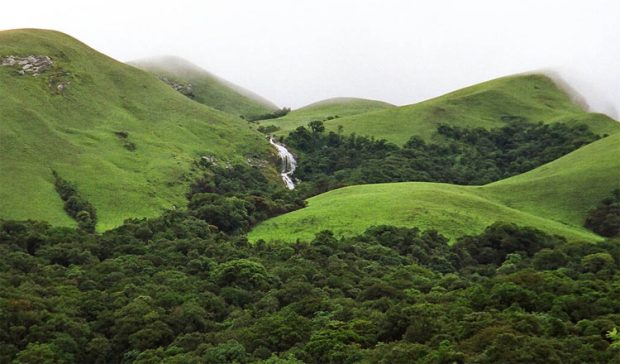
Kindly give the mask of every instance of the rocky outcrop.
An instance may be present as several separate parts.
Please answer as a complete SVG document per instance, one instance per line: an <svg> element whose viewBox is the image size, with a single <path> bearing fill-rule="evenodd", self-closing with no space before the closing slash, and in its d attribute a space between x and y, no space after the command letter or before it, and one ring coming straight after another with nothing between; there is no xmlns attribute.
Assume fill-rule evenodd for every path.
<svg viewBox="0 0 620 364"><path fill-rule="evenodd" d="M24 57L9 55L10 56L0 57L0 66L6 66L15 67L19 68L18 73L22 75L29 74L33 76L37 76L42 73L52 68L53 64L52 60L49 56L39 55L32 55Z"/></svg>
<svg viewBox="0 0 620 364"><path fill-rule="evenodd" d="M172 88L186 96L192 98L195 96L193 92L193 87L190 83L184 84L176 82L172 80L170 80L166 77L160 77L161 80L171 86Z"/></svg>

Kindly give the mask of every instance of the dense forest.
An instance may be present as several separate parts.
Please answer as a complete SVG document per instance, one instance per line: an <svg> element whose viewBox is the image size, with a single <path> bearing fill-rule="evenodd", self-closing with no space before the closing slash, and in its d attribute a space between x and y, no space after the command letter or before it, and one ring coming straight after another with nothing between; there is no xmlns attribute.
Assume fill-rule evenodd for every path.
<svg viewBox="0 0 620 364"><path fill-rule="evenodd" d="M356 363L607 363L620 361L620 339L616 329L620 324L620 245L618 239L600 243L569 243L541 232L504 223L497 223L478 236L464 237L451 247L439 232L383 226L375 227L356 237L337 240L329 231L321 232L312 242L289 245L259 242L252 246L241 236L229 236L190 214L172 211L157 219L128 221L124 226L100 235L34 222L2 222L0 233L0 362L31 363L161 363Z"/></svg>
<svg viewBox="0 0 620 364"><path fill-rule="evenodd" d="M465 185L481 185L522 173L554 160L580 147L599 139L585 125L571 126L562 123L548 124L529 122L521 118L506 118L507 126L488 130L481 128L466 128L444 125L438 127L433 141L427 142L414 135L402 148L383 140L354 135L345 135L335 132L326 132L322 121L311 121L307 127L299 127L283 140L298 154L298 167L294 175L303 182L299 186L305 197L343 186L359 184L412 181L441 182Z"/></svg>

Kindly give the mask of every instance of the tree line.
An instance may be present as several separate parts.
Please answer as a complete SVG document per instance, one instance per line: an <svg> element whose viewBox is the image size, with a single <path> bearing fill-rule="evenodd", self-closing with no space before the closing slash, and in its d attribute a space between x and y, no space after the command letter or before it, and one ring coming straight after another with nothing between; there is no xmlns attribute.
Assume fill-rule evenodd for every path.
<svg viewBox="0 0 620 364"><path fill-rule="evenodd" d="M440 124L431 142L412 136L402 148L385 140L355 135L344 135L340 132L326 131L322 121L311 121L307 127L301 126L287 135L284 141L297 155L298 166L294 175L302 181L299 187L304 194L308 196L343 186L359 184L413 181L438 182L466 185L481 185L522 173L554 160L598 139L585 125L569 126L562 123L546 124L529 122L521 118L510 118L505 126L488 130L481 128L464 128Z"/></svg>

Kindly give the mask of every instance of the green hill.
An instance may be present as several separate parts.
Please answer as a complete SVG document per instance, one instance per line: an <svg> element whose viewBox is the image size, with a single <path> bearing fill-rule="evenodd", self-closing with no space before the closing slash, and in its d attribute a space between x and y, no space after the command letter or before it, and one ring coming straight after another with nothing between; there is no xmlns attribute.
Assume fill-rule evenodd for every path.
<svg viewBox="0 0 620 364"><path fill-rule="evenodd" d="M489 184L484 187L485 195L506 205L526 212L553 219L564 224L581 226L587 211L594 207L599 201L608 196L614 188L620 188L620 134L617 133L587 145L563 157L523 174Z"/></svg>
<svg viewBox="0 0 620 364"><path fill-rule="evenodd" d="M616 134L583 147L557 160L524 174L483 186L461 186L445 184L412 182L353 186L331 191L308 200L308 207L268 220L257 226L249 235L250 240L255 241L259 239L293 241L297 239L311 239L315 233L324 229L330 229L338 235L353 235L361 232L371 225L388 224L402 226L415 226L424 229L435 229L453 239L465 234L478 234L487 226L498 220L507 221L526 226L532 226L551 233L563 235L572 240L599 240L600 238L582 227L585 214L615 188L620 188L620 134Z"/></svg>
<svg viewBox="0 0 620 364"><path fill-rule="evenodd" d="M413 135L418 135L426 139L430 138L441 123L464 127L481 127L488 128L501 126L508 120L518 117L534 122L565 122L571 124L585 122L596 134L610 134L620 131L620 124L606 115L585 112L577 105L549 78L543 75L532 74L507 77L493 80L459 90L439 97L415 104L400 107L368 112L332 120L325 121L326 129L336 131L341 125L345 134L352 133L386 139L399 145L403 144ZM306 120L296 119L296 123L288 122L280 124L280 134L286 134L300 125L306 125Z"/></svg>
<svg viewBox="0 0 620 364"><path fill-rule="evenodd" d="M61 177L76 184L78 189L97 209L100 229L107 229L120 224L127 217L155 216L164 209L185 204L184 195L187 189L187 174L193 161L206 154L227 161L245 161L247 157L263 158L270 149L263 137L248 127L247 122L188 99L148 73L114 60L92 49L67 35L52 31L27 29L0 32L0 58L38 56L49 56L54 66L35 76L31 72L19 73L24 66L0 66L0 218L45 220L57 225L74 225L63 210L61 201L54 189L52 169L57 171Z"/></svg>
<svg viewBox="0 0 620 364"><path fill-rule="evenodd" d="M395 108L396 106L380 101L356 98L333 98L314 103L295 110L280 118L260 121L258 123L263 126L275 125L281 129L273 134L280 135L284 135L301 125L305 126L309 122L315 120L326 120L331 119L335 122L345 117L375 111Z"/></svg>
<svg viewBox="0 0 620 364"><path fill-rule="evenodd" d="M249 91L216 76L182 58L167 56L130 62L129 64L150 72L158 77L166 80L170 83L174 82L180 86L191 84L192 98L198 102L237 116L250 116L266 114L277 109L276 105Z"/></svg>

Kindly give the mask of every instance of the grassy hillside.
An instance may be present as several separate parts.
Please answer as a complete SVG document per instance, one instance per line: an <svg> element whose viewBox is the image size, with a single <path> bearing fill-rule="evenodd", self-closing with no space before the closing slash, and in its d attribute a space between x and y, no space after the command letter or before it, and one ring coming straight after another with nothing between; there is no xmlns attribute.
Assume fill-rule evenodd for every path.
<svg viewBox="0 0 620 364"><path fill-rule="evenodd" d="M613 189L620 188L620 134L616 134L585 146L572 153L526 173L484 186L485 196L501 202L506 205L520 210L551 218L564 224L581 225L588 210L594 207L599 201L608 196Z"/></svg>
<svg viewBox="0 0 620 364"><path fill-rule="evenodd" d="M597 236L581 227L586 213L615 188L620 188L620 134L616 134L586 146L557 160L524 174L484 186L460 186L445 184L413 182L354 186L331 191L308 200L308 207L264 222L256 227L248 237L253 241L279 239L287 241L311 238L315 233L324 229L330 229L339 235L351 235L362 232L371 225L388 224L403 226L415 226L425 229L436 229L453 239L465 234L477 234L490 224L499 220L530 226L574 240L599 240Z"/></svg>
<svg viewBox="0 0 620 364"><path fill-rule="evenodd" d="M261 157L270 149L263 137L249 128L246 122L188 99L147 73L114 60L59 32L39 30L13 30L0 32L0 57L9 56L48 55L54 63L53 68L38 76L18 74L18 68L5 66L0 69L0 218L46 220L54 224L74 225L63 210L61 202L53 187L52 168L65 179L74 182L79 190L98 210L99 229L111 228L129 217L153 216L174 205L183 205L187 182L185 176L194 160L202 155L212 155L223 160L243 160L247 157ZM135 145L134 152L125 147L129 142ZM62 93L57 87L60 83L66 86ZM118 132L127 132L126 139L119 136Z"/></svg>
<svg viewBox="0 0 620 364"><path fill-rule="evenodd" d="M248 116L265 114L278 109L275 105L261 97L251 92L220 78L181 58L169 56L130 62L130 64L154 74L159 77L165 77L169 80L182 84L191 84L195 101L237 116Z"/></svg>
<svg viewBox="0 0 620 364"><path fill-rule="evenodd" d="M492 80L416 104L359 114L324 122L327 129L336 131L341 124L345 134L353 133L386 139L400 145L404 144L412 135L418 135L424 138L430 138L440 123L468 127L481 127L488 128L500 126L509 118L523 117L533 122L542 121L546 123L557 122L575 123L584 122L597 134L610 134L620 131L620 124L606 115L585 112L570 100L569 96L557 87L551 79L542 75L519 75ZM295 122L282 123L280 134L284 134L300 125L306 125L305 119Z"/></svg>
<svg viewBox="0 0 620 364"><path fill-rule="evenodd" d="M273 134L284 135L301 125L305 126L309 122L315 120L326 120L333 117L333 122L335 123L345 117L375 111L395 108L396 106L380 101L356 98L334 98L317 102L295 110L285 116L280 118L260 121L258 123L263 126L276 125L281 129Z"/></svg>

